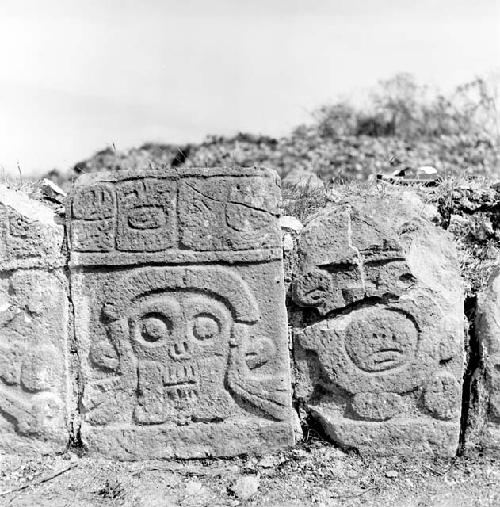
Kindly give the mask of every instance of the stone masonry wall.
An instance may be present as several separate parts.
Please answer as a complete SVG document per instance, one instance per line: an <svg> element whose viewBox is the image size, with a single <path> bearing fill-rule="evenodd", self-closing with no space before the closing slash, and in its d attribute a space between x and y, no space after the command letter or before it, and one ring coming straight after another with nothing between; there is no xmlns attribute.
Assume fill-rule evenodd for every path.
<svg viewBox="0 0 500 507"><path fill-rule="evenodd" d="M280 184L273 171L257 168L187 168L96 173L78 178L66 204L66 219L20 192L0 188L0 450L7 452L58 451L71 444L111 458L126 459L222 456L266 452L292 445L300 438L298 413L310 415L334 444L369 454L410 454L455 455L464 436L477 448L500 448L497 435L495 352L496 284L482 299L485 312L478 311L487 374L483 383L490 408L478 419L490 432L467 433L462 407L464 368L464 295L454 245L449 235L431 223L416 195L340 195L303 225L289 216L280 221Z"/></svg>

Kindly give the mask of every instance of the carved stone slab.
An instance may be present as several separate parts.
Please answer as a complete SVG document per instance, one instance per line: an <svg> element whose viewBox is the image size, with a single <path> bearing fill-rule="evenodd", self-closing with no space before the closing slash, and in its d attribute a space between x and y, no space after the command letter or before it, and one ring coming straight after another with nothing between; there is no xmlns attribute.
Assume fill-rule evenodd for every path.
<svg viewBox="0 0 500 507"><path fill-rule="evenodd" d="M475 412L469 410L469 426L466 434L467 440L467 447L477 447L486 452L500 456L500 268L497 267L492 273L486 289L478 298L476 317L476 334L480 347L480 358L483 372L478 369L475 376L478 380L476 387L478 401Z"/></svg>
<svg viewBox="0 0 500 507"><path fill-rule="evenodd" d="M57 267L65 262L61 250L64 237L63 226L58 224L52 211L36 201L30 199L24 194L0 186L0 450L7 452L36 452L63 451L69 440L67 417L68 378L67 337L69 328L67 282L62 269Z"/></svg>
<svg viewBox="0 0 500 507"><path fill-rule="evenodd" d="M92 450L121 459L222 456L280 448L294 443L294 422L291 400L286 319L278 217L279 189L274 173L260 169L192 169L175 171L167 170L104 174L78 179L71 199L68 226L71 254L72 295L75 306L75 327L81 365L81 434L84 444Z"/></svg>
<svg viewBox="0 0 500 507"><path fill-rule="evenodd" d="M419 208L399 197L364 196L363 198L349 197L312 219L300 234L298 249L299 258L293 289L294 302L302 310L295 309L294 354L297 377L296 393L320 422L328 436L340 445L373 454L416 453L455 454L459 440L463 359L463 299L458 267L451 242L420 215Z"/></svg>

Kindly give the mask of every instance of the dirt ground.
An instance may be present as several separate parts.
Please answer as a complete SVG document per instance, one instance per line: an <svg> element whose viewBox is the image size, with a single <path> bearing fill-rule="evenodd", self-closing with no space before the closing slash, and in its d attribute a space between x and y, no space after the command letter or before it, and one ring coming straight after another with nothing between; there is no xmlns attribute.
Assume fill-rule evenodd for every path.
<svg viewBox="0 0 500 507"><path fill-rule="evenodd" d="M353 453L346 453L319 440L312 439L292 449L273 455L218 459L177 461L114 462L69 452L61 455L40 456L35 458L0 455L0 506L7 506L125 506L138 507L193 506L359 506L438 507L500 506L500 459L480 455L447 459L421 459L396 457L369 459Z"/></svg>

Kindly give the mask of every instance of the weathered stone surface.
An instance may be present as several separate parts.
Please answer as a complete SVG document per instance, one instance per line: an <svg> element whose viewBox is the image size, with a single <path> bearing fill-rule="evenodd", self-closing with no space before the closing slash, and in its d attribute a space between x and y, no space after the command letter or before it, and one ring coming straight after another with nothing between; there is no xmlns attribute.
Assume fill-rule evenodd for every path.
<svg viewBox="0 0 500 507"><path fill-rule="evenodd" d="M0 269L4 270L42 267L43 268L64 266L65 256L63 250L63 242L64 238L63 225L58 223L57 218L52 210L41 203L29 198L25 193L12 190L0 185Z"/></svg>
<svg viewBox="0 0 500 507"><path fill-rule="evenodd" d="M53 213L38 202L30 199L23 193L0 187L0 406L0 450L12 452L63 450L69 440L67 409L68 383L67 351L68 317L67 280L59 266L65 261L61 251L64 237L63 226L57 224Z"/></svg>
<svg viewBox="0 0 500 507"><path fill-rule="evenodd" d="M215 168L109 173L81 177L75 185L67 224L71 245L72 295L75 306L75 328L81 366L81 434L84 444L94 451L122 459L219 456L277 448L294 443L294 422L291 400L280 230L278 226L279 189L274 172L258 169L220 169Z"/></svg>
<svg viewBox="0 0 500 507"><path fill-rule="evenodd" d="M65 202L67 195L58 185L51 180L47 178L43 178L37 185L37 187L40 191L44 199L55 203L62 204Z"/></svg>
<svg viewBox="0 0 500 507"><path fill-rule="evenodd" d="M411 200L395 197L364 196L347 198L316 216L306 225L298 240L298 259L293 286L293 299L298 308L291 308L294 331L294 355L296 371L296 396L303 400L320 422L331 439L343 446L357 448L362 452L379 454L418 453L454 454L458 446L463 365L463 304L462 287L453 246L444 233L430 224Z"/></svg>
<svg viewBox="0 0 500 507"><path fill-rule="evenodd" d="M478 382L477 386L477 398L476 413L469 412L469 430L466 435L468 439L467 447L478 447L487 452L500 455L500 267L496 267L491 274L487 288L478 297L476 313L475 332L480 346L480 360L481 366L476 373Z"/></svg>

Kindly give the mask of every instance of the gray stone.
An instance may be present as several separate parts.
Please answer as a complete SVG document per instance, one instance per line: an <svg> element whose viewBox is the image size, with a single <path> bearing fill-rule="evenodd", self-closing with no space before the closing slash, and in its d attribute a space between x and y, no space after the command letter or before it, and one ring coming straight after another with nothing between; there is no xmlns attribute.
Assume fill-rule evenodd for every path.
<svg viewBox="0 0 500 507"><path fill-rule="evenodd" d="M282 230L292 232L297 234L301 232L303 228L303 225L300 220L295 217L291 216L282 216L279 220L279 224Z"/></svg>
<svg viewBox="0 0 500 507"><path fill-rule="evenodd" d="M12 190L0 185L0 270L43 268L62 267L66 261L63 249L64 235L63 224L59 223L58 218L52 210L40 202L29 198L24 192Z"/></svg>
<svg viewBox="0 0 500 507"><path fill-rule="evenodd" d="M67 335L69 328L69 307L67 291L67 280L63 273L64 257L62 253L64 234L62 225L58 225L52 211L36 201L30 199L23 193L0 187L0 450L7 452L46 452L64 449L69 440L67 407L68 389L68 370Z"/></svg>
<svg viewBox="0 0 500 507"><path fill-rule="evenodd" d="M283 236L283 248L285 252L289 252L293 250L294 246L294 242L293 237L292 235L288 233L284 233Z"/></svg>
<svg viewBox="0 0 500 507"><path fill-rule="evenodd" d="M483 375L476 375L479 381L477 388L478 405L475 412L469 412L469 430L467 434L467 447L476 446L489 453L500 455L500 267L497 267L491 274L487 287L478 297L476 313L476 334L480 347L480 357Z"/></svg>
<svg viewBox="0 0 500 507"><path fill-rule="evenodd" d="M37 186L40 190L44 198L53 201L57 203L63 204L67 196L67 194L57 185L52 181L50 179L44 178Z"/></svg>
<svg viewBox="0 0 500 507"><path fill-rule="evenodd" d="M68 227L71 250L72 297L75 307L75 328L81 366L81 436L88 449L121 459L222 456L275 449L294 443L294 414L292 410L280 231L278 221L279 186L274 172L262 169L192 169L88 174L78 179L69 200Z"/></svg>
<svg viewBox="0 0 500 507"><path fill-rule="evenodd" d="M292 269L291 267L294 262L294 251L298 235L303 228L303 224L296 217L290 216L281 216L279 222L282 233L283 256L285 279L285 292L288 294L291 281Z"/></svg>
<svg viewBox="0 0 500 507"><path fill-rule="evenodd" d="M296 373L296 396L305 402L331 439L344 447L354 447L365 453L380 454L434 453L440 455L454 455L459 440L463 362L463 292L454 248L447 235L428 222L407 198L392 196L364 196L347 198L317 215L305 227L298 240L298 259L293 286L293 300L302 309L294 314L294 354Z"/></svg>
<svg viewBox="0 0 500 507"><path fill-rule="evenodd" d="M254 475L245 475L238 478L230 488L230 491L238 498L243 501L247 501L258 493L260 482L259 478Z"/></svg>

